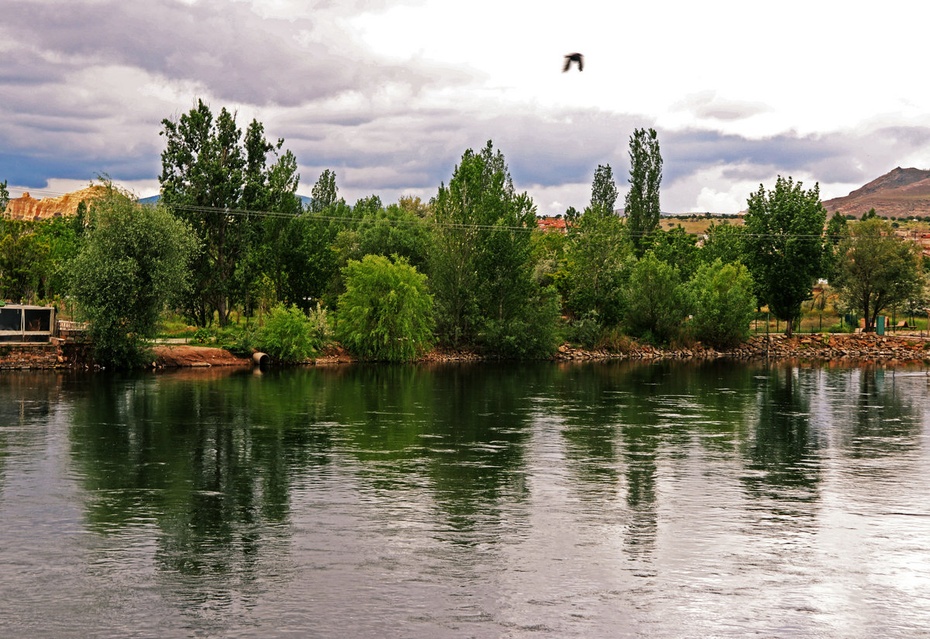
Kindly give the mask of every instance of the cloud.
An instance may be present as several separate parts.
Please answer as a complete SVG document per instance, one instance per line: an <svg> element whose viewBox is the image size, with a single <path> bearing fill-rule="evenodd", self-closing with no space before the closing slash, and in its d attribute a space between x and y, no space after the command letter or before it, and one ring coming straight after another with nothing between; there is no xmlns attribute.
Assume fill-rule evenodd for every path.
<svg viewBox="0 0 930 639"><path fill-rule="evenodd" d="M838 68L845 57L830 57L831 75L821 81L840 93L827 99L820 80L783 71L766 75L744 72L772 55L757 47L729 68L734 44L717 40L679 52L662 48L650 65L630 65L624 56L646 36L630 31L618 48L609 8L596 26L586 17L601 5L567 16L561 4L541 2L530 17L503 5L490 23L483 12L497 6L483 0L455 7L432 0L152 0L136 3L111 0L21 0L0 25L0 179L35 189L62 177L86 182L100 172L134 184L151 185L160 171L161 119L176 119L203 97L215 113L224 107L236 112L243 129L253 117L264 123L268 138L282 138L298 158L302 192L309 191L322 169L335 169L343 196L349 201L375 193L386 202L404 193L432 197L468 148L481 149L489 138L504 153L517 189L530 192L542 213L562 213L568 206L585 207L597 164L611 164L622 195L627 186L629 137L637 126L657 128L664 160L662 209L673 212L744 206L747 194L781 174L821 185L823 196L869 181L898 165L930 167L930 127L923 92L883 93L882 111L849 96L855 73ZM587 53L585 73L562 74L562 54L576 48ZM643 5L635 8L645 20L660 10ZM690 10L693 22L708 12L700 8ZM735 4L747 21L751 9Z"/></svg>

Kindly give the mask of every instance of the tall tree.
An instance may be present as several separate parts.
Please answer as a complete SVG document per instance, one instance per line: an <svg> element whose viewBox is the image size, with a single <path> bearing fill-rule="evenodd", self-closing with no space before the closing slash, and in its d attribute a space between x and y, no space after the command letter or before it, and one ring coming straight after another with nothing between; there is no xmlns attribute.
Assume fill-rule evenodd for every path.
<svg viewBox="0 0 930 639"><path fill-rule="evenodd" d="M826 213L819 196L819 184L805 191L801 182L779 176L774 189L767 192L762 185L748 200L743 241L745 262L757 287L755 292L761 304L767 304L776 317L786 322L786 334L792 335L794 322L799 318L802 302L811 297L814 281L823 274L825 247L823 237Z"/></svg>
<svg viewBox="0 0 930 639"><path fill-rule="evenodd" d="M889 222L873 217L850 225L847 236L839 243L835 283L848 306L862 312L866 332L874 331L876 317L884 310L903 303L920 292L922 285L920 252L917 244L896 237Z"/></svg>
<svg viewBox="0 0 930 639"><path fill-rule="evenodd" d="M199 99L197 106L176 120L164 119L162 133L166 139L166 147L162 153L161 194L162 202L193 227L201 241L202 250L193 267L193 287L185 305L188 314L200 325L207 325L217 316L220 323L225 324L233 307L245 298L248 277L242 272L248 255L260 233L261 219L253 213L257 210L294 214L299 211L299 201L295 194L299 178L296 174L296 161L289 151L278 157L284 140L271 144L264 137L263 126L255 120L249 125L244 139L236 123L236 115L223 108L215 119L208 105ZM269 156L277 159L269 164Z"/></svg>
<svg viewBox="0 0 930 639"><path fill-rule="evenodd" d="M598 165L594 175L592 186L590 209L597 212L602 215L613 215L618 194L618 189L614 180L612 170L609 164L605 165Z"/></svg>
<svg viewBox="0 0 930 639"><path fill-rule="evenodd" d="M630 188L625 197L625 213L628 219L628 228L632 239L639 255L645 252L645 239L658 227L660 216L660 186L662 178L662 167L663 163L656 131L651 129L635 129L630 139L629 153L630 161Z"/></svg>
<svg viewBox="0 0 930 639"><path fill-rule="evenodd" d="M521 357L539 355L550 351L555 347L554 332L558 310L554 291L539 288L532 277L533 270L531 234L536 228L535 206L527 194L516 194L504 157L490 142L480 151L466 150L448 185L442 184L432 203L435 230L430 262L431 287L435 296L440 341L452 347L479 346L504 356Z"/></svg>
<svg viewBox="0 0 930 639"><path fill-rule="evenodd" d="M10 199L10 195L8 189L8 184L6 180L2 181L4 182L0 182L0 217L5 213Z"/></svg>

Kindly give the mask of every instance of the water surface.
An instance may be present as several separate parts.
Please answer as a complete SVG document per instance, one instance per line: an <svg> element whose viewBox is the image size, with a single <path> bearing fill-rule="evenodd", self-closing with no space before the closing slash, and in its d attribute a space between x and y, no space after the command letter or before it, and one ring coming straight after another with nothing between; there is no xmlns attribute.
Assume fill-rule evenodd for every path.
<svg viewBox="0 0 930 639"><path fill-rule="evenodd" d="M923 369L799 367L788 365L603 363L586 365L310 368L269 373L198 371L126 377L4 372L0 381L0 636L25 637L919 637L930 630L930 378Z"/></svg>

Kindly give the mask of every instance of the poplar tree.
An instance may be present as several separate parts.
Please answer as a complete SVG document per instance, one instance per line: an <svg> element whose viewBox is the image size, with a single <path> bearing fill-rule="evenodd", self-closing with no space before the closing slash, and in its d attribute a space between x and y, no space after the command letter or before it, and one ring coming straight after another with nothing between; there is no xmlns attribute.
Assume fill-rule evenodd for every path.
<svg viewBox="0 0 930 639"><path fill-rule="evenodd" d="M660 186L662 178L662 167L663 163L656 131L651 128L647 129L635 129L630 139L629 153L630 161L630 188L625 197L625 212L629 231L639 256L644 252L644 238L648 237L658 226L660 217Z"/></svg>

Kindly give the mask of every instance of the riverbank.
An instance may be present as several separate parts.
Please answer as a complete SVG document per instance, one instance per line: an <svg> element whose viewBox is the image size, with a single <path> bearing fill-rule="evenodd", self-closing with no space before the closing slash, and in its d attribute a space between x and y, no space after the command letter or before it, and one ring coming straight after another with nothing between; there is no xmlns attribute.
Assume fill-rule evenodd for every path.
<svg viewBox="0 0 930 639"><path fill-rule="evenodd" d="M661 348L633 342L624 351L586 350L564 344L551 359L564 362L582 361L629 360L655 361L666 360L704 360L727 359L746 361L754 360L846 361L851 363L916 364L930 365L930 338L917 335L880 336L873 334L804 334L789 338L781 333L767 336L756 336L732 350L718 350L697 345L680 348ZM62 340L54 340L48 344L10 344L0 346L0 370L91 370L89 347L86 343L72 343ZM221 348L189 345L156 345L153 349L152 369L235 367L249 367L254 365L253 359L239 357ZM422 359L427 363L475 362L490 359L477 353L460 351L434 351ZM356 360L342 349L335 346L318 358L308 361L307 365L334 365L351 363Z"/></svg>

